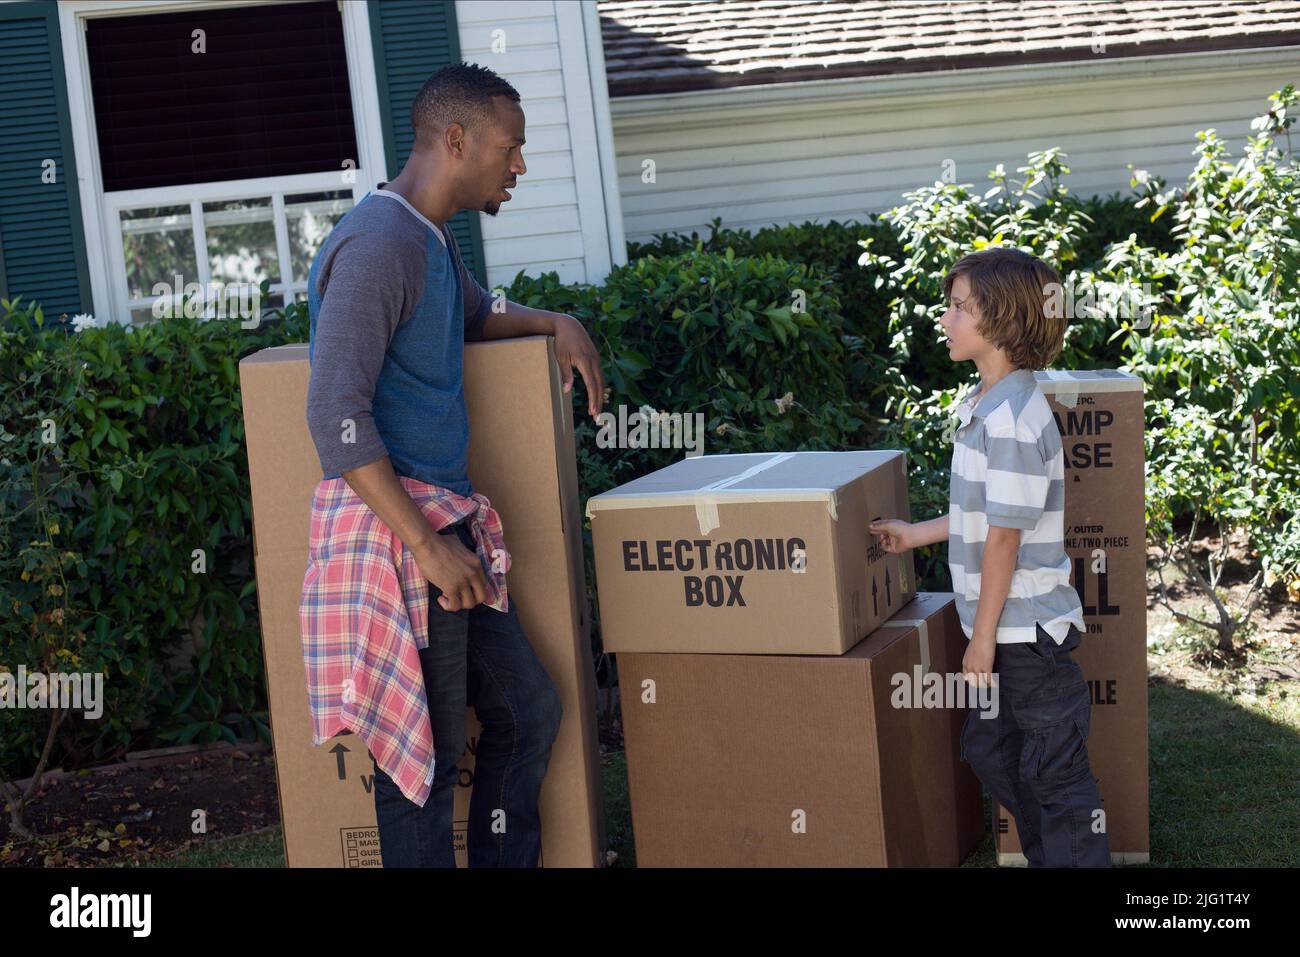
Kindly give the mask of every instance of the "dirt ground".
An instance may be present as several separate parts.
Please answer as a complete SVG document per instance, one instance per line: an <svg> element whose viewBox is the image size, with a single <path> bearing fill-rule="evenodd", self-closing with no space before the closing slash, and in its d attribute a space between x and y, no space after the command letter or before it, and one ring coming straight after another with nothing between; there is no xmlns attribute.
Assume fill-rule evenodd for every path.
<svg viewBox="0 0 1300 957"><path fill-rule="evenodd" d="M10 832L8 813L0 814L0 867L111 867L161 859L186 849L278 825L280 817L274 762L269 748L250 753L234 749L193 752L144 767L116 766L88 770L44 781L40 797L26 810L26 825L41 836L37 842L19 841ZM600 723L601 754L622 750L621 726L616 706L612 716L602 711ZM611 697L598 690L598 707L617 702L617 688Z"/></svg>
<svg viewBox="0 0 1300 957"><path fill-rule="evenodd" d="M1245 627L1234 636L1234 652L1225 655L1215 648L1217 635L1179 619L1159 601L1158 581L1154 573L1157 551L1148 550L1148 668L1151 682L1169 682L1190 688L1253 692L1274 682L1293 689L1300 680L1300 595L1278 583L1264 593ZM1232 549L1220 583L1221 600L1234 612L1243 606L1250 589L1249 582L1258 565L1241 549ZM1203 620L1217 620L1217 613L1212 603L1170 566L1163 573L1170 601L1176 610ZM1209 538L1197 542L1203 555L1219 543Z"/></svg>
<svg viewBox="0 0 1300 957"><path fill-rule="evenodd" d="M38 842L17 841L11 833L7 813L0 817L0 866L105 867L164 856L199 844L272 826L280 822L274 767L269 748L257 753L228 749L182 755L167 763L141 767L121 766L86 770L43 783L41 795L27 808L25 824L41 836Z"/></svg>

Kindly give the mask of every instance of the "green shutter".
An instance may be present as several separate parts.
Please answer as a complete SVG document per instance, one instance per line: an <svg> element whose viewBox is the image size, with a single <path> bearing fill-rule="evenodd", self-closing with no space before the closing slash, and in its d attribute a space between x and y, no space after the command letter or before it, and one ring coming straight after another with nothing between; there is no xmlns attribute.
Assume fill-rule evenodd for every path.
<svg viewBox="0 0 1300 957"><path fill-rule="evenodd" d="M369 11L385 150L389 173L383 179L399 173L409 154L414 139L410 124L411 104L422 85L439 67L461 61L454 2L407 2L403 0L369 0ZM478 212L462 211L451 219L450 224L466 264L483 285L487 285Z"/></svg>
<svg viewBox="0 0 1300 957"><path fill-rule="evenodd" d="M53 2L0 3L0 165L0 291L5 299L20 296L26 302L37 301L49 318L90 310L92 301L70 125L57 7ZM53 159L56 182L42 182L43 162Z"/></svg>

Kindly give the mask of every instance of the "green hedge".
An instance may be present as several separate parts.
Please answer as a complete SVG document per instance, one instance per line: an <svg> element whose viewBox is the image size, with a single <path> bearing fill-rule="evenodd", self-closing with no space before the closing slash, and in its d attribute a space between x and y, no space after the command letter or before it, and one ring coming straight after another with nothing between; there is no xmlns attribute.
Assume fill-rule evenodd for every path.
<svg viewBox="0 0 1300 957"><path fill-rule="evenodd" d="M38 307L7 301L0 337L0 598L0 668L106 674L104 717L91 721L73 713L60 728L53 759L68 768L119 756L131 748L269 736L251 548L251 507L237 366L241 356L271 346L306 338L300 309L248 331L233 322L173 318L134 329L116 324L75 333L68 323L48 323ZM12 777L30 773L49 732L50 712L22 710L5 713L0 772Z"/></svg>

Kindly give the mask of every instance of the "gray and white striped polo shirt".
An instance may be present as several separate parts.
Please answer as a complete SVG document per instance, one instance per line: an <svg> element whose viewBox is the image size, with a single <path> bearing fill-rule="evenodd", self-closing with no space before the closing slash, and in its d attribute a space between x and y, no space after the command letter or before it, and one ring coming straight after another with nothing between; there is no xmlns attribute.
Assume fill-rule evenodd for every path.
<svg viewBox="0 0 1300 957"><path fill-rule="evenodd" d="M977 391L955 408L960 427L955 431L950 490L949 561L960 620L967 637L971 639L980 593L984 546L990 525L1021 529L1021 543L1009 593L998 623L997 643L1035 642L1037 622L1060 644L1068 634L1070 623L1085 631L1080 599L1070 582L1071 563L1064 550L1064 459L1060 436L1047 401L1037 385L1033 370L1017 369L986 390Z"/></svg>

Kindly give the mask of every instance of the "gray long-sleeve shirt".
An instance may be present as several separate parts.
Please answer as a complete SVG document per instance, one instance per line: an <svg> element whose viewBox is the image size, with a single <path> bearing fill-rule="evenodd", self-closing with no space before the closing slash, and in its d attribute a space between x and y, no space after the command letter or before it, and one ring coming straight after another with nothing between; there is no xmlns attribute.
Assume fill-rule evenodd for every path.
<svg viewBox="0 0 1300 957"><path fill-rule="evenodd" d="M396 472L467 495L472 491L467 472L468 425L462 379L464 342L479 339L492 299L463 265L452 230L438 228L402 197L379 184L336 224L312 263L308 279L310 381L307 404L308 426L327 480L388 455Z"/></svg>

